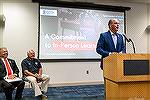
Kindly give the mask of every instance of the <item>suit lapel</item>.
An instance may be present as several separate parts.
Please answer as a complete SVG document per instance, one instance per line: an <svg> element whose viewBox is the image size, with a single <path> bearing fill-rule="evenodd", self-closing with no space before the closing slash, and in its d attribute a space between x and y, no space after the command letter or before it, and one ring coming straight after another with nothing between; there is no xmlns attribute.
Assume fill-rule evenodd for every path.
<svg viewBox="0 0 150 100"><path fill-rule="evenodd" d="M3 69L5 69L5 65L2 59L0 59L0 64L2 65Z"/></svg>
<svg viewBox="0 0 150 100"><path fill-rule="evenodd" d="M6 70L5 65L2 59L0 59L0 63L2 66L2 75L3 73L5 77L6 74Z"/></svg>

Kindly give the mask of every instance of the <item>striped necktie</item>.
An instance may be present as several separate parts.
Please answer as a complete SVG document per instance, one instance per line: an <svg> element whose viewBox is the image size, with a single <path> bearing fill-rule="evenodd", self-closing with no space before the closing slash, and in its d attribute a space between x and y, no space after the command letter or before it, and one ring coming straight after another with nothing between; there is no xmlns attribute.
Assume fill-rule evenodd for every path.
<svg viewBox="0 0 150 100"><path fill-rule="evenodd" d="M7 72L7 74L8 76L13 74L12 70L8 61L6 57L4 60Z"/></svg>

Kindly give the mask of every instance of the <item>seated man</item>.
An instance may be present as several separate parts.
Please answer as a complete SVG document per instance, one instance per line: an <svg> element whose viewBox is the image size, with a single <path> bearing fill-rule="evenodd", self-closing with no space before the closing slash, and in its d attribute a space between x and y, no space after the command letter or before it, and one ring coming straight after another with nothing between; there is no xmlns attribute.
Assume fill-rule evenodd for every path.
<svg viewBox="0 0 150 100"><path fill-rule="evenodd" d="M4 90L6 97L7 100L12 100L12 93L14 88L17 87L15 98L15 100L21 100L22 98L22 93L24 88L25 82L19 78L19 70L14 60L7 58L8 57L8 53L7 48L2 47L4 48L0 48L0 61L1 69L2 75L1 73L2 81L1 86L4 87Z"/></svg>
<svg viewBox="0 0 150 100"><path fill-rule="evenodd" d="M6 100L12 100L12 94L13 88L12 84L10 84L6 81L3 79L3 75L2 72L0 72L0 86L2 90L3 89L4 92L6 97ZM1 68L2 68L1 64L0 67ZM1 71L3 70L0 70Z"/></svg>
<svg viewBox="0 0 150 100"><path fill-rule="evenodd" d="M42 74L42 66L39 60L35 58L35 52L33 50L29 50L27 53L27 55L28 57L23 60L21 64L22 67L23 77L31 82L31 84L35 91L35 96L41 97L42 98L46 98L46 95L43 94L47 92L47 90L49 82L50 79L48 75ZM39 82L41 82L41 86L38 85Z"/></svg>

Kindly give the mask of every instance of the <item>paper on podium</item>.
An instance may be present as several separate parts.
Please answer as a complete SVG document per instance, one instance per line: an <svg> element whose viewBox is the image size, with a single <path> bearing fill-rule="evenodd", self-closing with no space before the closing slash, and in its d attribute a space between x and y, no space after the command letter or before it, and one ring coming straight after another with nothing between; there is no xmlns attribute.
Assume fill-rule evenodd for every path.
<svg viewBox="0 0 150 100"><path fill-rule="evenodd" d="M16 79L4 79L8 82L13 82L18 81L22 81L22 79L18 77L14 78Z"/></svg>

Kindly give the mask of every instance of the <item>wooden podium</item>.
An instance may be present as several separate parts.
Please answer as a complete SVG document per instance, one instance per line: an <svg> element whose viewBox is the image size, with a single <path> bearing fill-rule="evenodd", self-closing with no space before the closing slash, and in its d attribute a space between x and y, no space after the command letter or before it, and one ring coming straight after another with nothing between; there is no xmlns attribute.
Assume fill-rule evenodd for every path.
<svg viewBox="0 0 150 100"><path fill-rule="evenodd" d="M106 96L105 94L106 100L150 100L150 54L113 54L105 58L104 59L104 74L105 90Z"/></svg>

